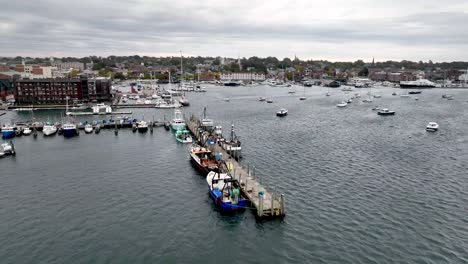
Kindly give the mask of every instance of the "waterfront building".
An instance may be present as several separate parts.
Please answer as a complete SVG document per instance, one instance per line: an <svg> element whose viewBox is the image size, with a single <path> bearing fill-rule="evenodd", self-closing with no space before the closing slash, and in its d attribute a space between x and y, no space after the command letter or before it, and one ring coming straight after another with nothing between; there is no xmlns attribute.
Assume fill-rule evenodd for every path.
<svg viewBox="0 0 468 264"><path fill-rule="evenodd" d="M85 67L84 63L80 62L69 62L53 61L52 63L51 61L51 66L57 67L58 71L67 70L72 68L77 70L82 71L86 68Z"/></svg>
<svg viewBox="0 0 468 264"><path fill-rule="evenodd" d="M223 73L220 75L220 79L223 81L232 80L253 81L251 80L258 81L264 81L265 79L265 74L261 73L243 72L239 73Z"/></svg>
<svg viewBox="0 0 468 264"><path fill-rule="evenodd" d="M93 100L100 101L109 101L111 98L111 88L110 79L104 78L91 79L83 78L76 78L74 79L29 79L15 80L13 83L14 92L16 101L19 104L64 104L67 96L71 100L83 101L85 102Z"/></svg>

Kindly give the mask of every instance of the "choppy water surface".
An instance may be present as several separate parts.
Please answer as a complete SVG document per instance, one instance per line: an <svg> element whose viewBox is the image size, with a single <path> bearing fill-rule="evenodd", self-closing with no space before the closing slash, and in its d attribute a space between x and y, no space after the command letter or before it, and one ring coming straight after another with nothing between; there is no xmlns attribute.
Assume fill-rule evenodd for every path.
<svg viewBox="0 0 468 264"><path fill-rule="evenodd" d="M332 96L325 97L326 88L306 88L307 101L298 101L304 90L299 86L295 95L287 94L287 88L255 87L208 87L207 93L190 93L191 106L182 111L199 115L205 105L210 116L227 129L232 121L243 143L244 162L255 167L262 183L286 194L287 216L284 220L258 222L250 210L230 216L220 214L208 196L206 181L191 166L186 146L178 144L170 133L159 127L153 134L134 134L129 130L120 130L118 137L109 131L68 139L58 136L47 138L20 137L14 140L19 155L0 159L0 258L2 263L213 263L223 261L240 263L468 263L468 90L450 90L456 100L449 101L441 98L444 91L437 89L423 91L418 100L391 95L393 88L373 89L373 93L379 93L383 97L369 104L356 100L344 109L335 108L336 104L350 96L337 89L331 89ZM172 110L135 109L134 118L159 119L172 116ZM397 111L396 116L382 117L370 109L376 105ZM30 118L27 114L10 112L0 118L0 122ZM52 119L61 118L57 111L35 113L37 118ZM439 122L441 129L435 133L427 133L424 128L429 121ZM275 112L281 107L289 108L289 116L277 119ZM258 102L259 95L273 98L275 103ZM364 96L368 90L356 90Z"/></svg>

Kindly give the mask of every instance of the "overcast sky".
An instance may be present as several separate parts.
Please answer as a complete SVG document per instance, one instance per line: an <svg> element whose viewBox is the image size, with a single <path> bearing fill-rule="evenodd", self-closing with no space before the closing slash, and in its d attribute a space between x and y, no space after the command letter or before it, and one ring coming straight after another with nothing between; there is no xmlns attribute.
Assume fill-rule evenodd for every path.
<svg viewBox="0 0 468 264"><path fill-rule="evenodd" d="M428 60L439 61L468 60L468 0L305 0L291 1L239 0L235 1L215 0L128 0L124 1L108 0L0 0L0 56L70 56L147 55L151 56L178 55L180 49L186 55L241 57L260 56L293 57L295 53L301 59L322 59L346 61L364 60L371 61L373 56L377 61L390 60Z"/></svg>

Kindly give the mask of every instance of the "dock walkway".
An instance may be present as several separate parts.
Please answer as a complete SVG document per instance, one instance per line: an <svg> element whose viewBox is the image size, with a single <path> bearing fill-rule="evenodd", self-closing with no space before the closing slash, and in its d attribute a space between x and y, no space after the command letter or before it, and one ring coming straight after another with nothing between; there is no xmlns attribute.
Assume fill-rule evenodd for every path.
<svg viewBox="0 0 468 264"><path fill-rule="evenodd" d="M194 115L189 118L185 118L187 126L190 131L203 146L209 149L214 153L221 153L221 154L227 165L230 174L240 182L242 193L248 198L252 205L256 210L257 216L260 218L266 218L285 217L285 211L284 194L272 193L265 189L265 187L261 185L253 170L244 167L233 157L217 144L205 144L207 137L206 133L200 133L201 123Z"/></svg>

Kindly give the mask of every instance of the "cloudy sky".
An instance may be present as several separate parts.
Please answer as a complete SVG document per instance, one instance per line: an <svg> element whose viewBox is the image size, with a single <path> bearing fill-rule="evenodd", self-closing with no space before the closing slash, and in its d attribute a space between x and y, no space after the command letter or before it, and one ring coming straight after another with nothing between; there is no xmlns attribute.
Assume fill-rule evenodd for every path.
<svg viewBox="0 0 468 264"><path fill-rule="evenodd" d="M299 0L295 1L259 0L129 0L123 1L111 0L0 0L0 56L81 56L96 55L100 56L117 55L177 55L180 49L186 55L241 57L260 56L293 57L295 53L300 59L322 59L346 61L361 59L369 62L374 56L377 61L390 60L428 60L439 61L468 60L468 0Z"/></svg>

